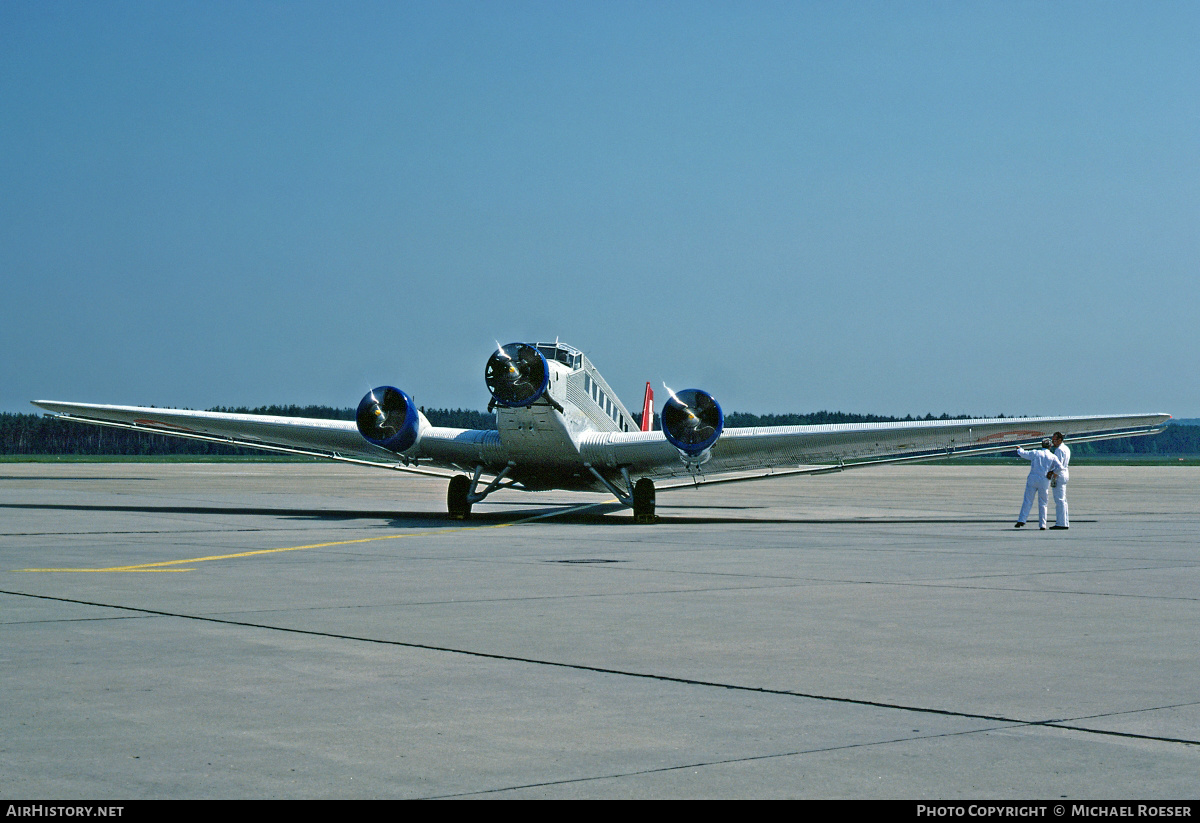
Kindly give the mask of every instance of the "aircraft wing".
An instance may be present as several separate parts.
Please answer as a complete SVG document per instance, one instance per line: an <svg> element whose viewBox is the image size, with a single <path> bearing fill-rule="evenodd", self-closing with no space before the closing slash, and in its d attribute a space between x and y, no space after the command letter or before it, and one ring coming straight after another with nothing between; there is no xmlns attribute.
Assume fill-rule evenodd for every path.
<svg viewBox="0 0 1200 823"><path fill-rule="evenodd" d="M33 404L66 420L276 452L362 464L415 473L449 477L453 469L471 466L496 437L495 431L454 429L424 425L421 430L422 440L421 452L427 459L404 458L365 439L358 431L354 421L169 409L37 400ZM434 466L448 471L429 470L424 466Z"/></svg>
<svg viewBox="0 0 1200 823"><path fill-rule="evenodd" d="M799 473L818 473L877 463L922 460L1002 451L1036 443L1056 430L1064 433L1069 443L1157 433L1171 417L1165 414L1137 415L975 419L738 428L726 429L711 449L710 457L699 466L686 464L661 431L592 433L584 435L580 444L582 460L597 467L626 468L631 475L663 481L679 477L679 485L739 481ZM366 441L351 421L47 401L34 401L36 405L64 419L138 431L439 476L471 471L475 465L504 466L505 454L496 431L431 427L422 419L420 447L416 454L400 455Z"/></svg>
<svg viewBox="0 0 1200 823"><path fill-rule="evenodd" d="M756 479L784 474L824 472L857 466L999 452L1037 443L1057 430L1063 432L1069 444L1161 432L1170 414L1141 414L1137 415L970 419L734 428L726 429L711 449L710 458L697 468L689 468L661 432L610 433L591 436L584 451L594 455L593 464L627 467L631 475L658 479L687 478L681 485Z"/></svg>

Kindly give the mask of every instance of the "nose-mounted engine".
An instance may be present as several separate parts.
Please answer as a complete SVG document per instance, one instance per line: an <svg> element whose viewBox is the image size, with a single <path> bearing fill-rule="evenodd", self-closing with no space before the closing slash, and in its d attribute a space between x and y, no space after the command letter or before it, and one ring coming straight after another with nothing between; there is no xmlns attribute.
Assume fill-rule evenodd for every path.
<svg viewBox="0 0 1200 823"><path fill-rule="evenodd" d="M697 467L709 459L711 448L723 431L724 421L723 413L717 401L707 392L697 389L689 389L679 392L670 392L661 414L661 424L666 439L680 451L681 458L691 468Z"/></svg>
<svg viewBox="0 0 1200 823"><path fill-rule="evenodd" d="M361 399L356 415L356 423L359 433L370 442L394 452L401 453L411 448L417 442L420 432L420 417L411 397L401 390L388 386L383 386L374 389Z"/></svg>
<svg viewBox="0 0 1200 823"><path fill-rule="evenodd" d="M512 343L498 348L488 360L485 369L485 383L493 398L488 411L496 405L513 408L530 406L545 393L549 380L549 369L545 357L533 346L523 343Z"/></svg>

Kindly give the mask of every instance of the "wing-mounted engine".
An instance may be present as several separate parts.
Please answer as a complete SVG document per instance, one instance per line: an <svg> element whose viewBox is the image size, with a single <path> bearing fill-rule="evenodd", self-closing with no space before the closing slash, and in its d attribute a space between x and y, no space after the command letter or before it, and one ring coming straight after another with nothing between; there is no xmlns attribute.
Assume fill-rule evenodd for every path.
<svg viewBox="0 0 1200 823"><path fill-rule="evenodd" d="M668 390L669 397L661 413L661 425L667 440L679 450L681 458L690 469L697 468L709 459L711 448L723 431L724 421L723 413L717 401L707 392L697 389L689 389L677 393Z"/></svg>
<svg viewBox="0 0 1200 823"><path fill-rule="evenodd" d="M485 383L493 398L491 406L497 405L511 408L528 407L545 394L549 381L549 368L545 357L533 346L523 343L512 343L505 346L500 346L488 360L485 369Z"/></svg>
<svg viewBox="0 0 1200 823"><path fill-rule="evenodd" d="M401 390L388 386L383 386L374 389L361 399L356 415L356 424L361 435L370 442L396 453L402 453L412 448L419 441L421 417L411 397Z"/></svg>

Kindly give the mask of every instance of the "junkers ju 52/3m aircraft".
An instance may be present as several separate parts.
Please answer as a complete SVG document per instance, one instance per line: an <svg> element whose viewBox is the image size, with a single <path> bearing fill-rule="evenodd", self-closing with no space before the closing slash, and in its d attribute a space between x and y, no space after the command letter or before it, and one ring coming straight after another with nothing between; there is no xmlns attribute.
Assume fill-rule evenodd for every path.
<svg viewBox="0 0 1200 823"><path fill-rule="evenodd" d="M33 402L63 419L426 474L449 477L448 510L452 518L468 518L472 506L500 488L607 491L633 510L637 522L653 522L656 491L694 485L833 471L856 466L1003 451L1036 442L1057 429L1075 442L1149 434L1162 430L1169 414L912 421L908 422L725 428L723 412L711 394L699 389L670 392L661 413L662 431L652 431L653 396L647 383L641 428L582 351L559 342L498 346L484 368L498 430L470 430L432 426L405 392L387 385L370 391L358 405L356 421L346 421L45 401Z"/></svg>

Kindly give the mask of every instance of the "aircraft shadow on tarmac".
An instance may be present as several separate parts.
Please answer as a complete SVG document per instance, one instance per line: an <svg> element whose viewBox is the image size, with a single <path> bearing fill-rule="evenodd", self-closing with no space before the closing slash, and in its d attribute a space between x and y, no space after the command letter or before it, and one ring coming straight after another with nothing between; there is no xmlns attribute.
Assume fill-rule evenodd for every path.
<svg viewBox="0 0 1200 823"><path fill-rule="evenodd" d="M308 521L343 522L355 520L385 520L387 528L454 527L521 522L539 522L587 525L629 526L633 515L627 507L614 503L545 505L513 511L475 511L467 521L448 520L444 513L426 511L320 510L274 507L252 507L181 505L2 503L0 509L35 509L55 511L128 512L132 513L240 516L265 516ZM725 510L752 510L766 508L761 506L693 505L660 505L657 525L723 524L870 525L1004 524L1010 527L1008 519L998 520L994 517L772 517L686 514L678 515L669 513L676 509ZM527 505L511 500L508 505L516 506ZM626 516L614 517L608 515L623 512Z"/></svg>

